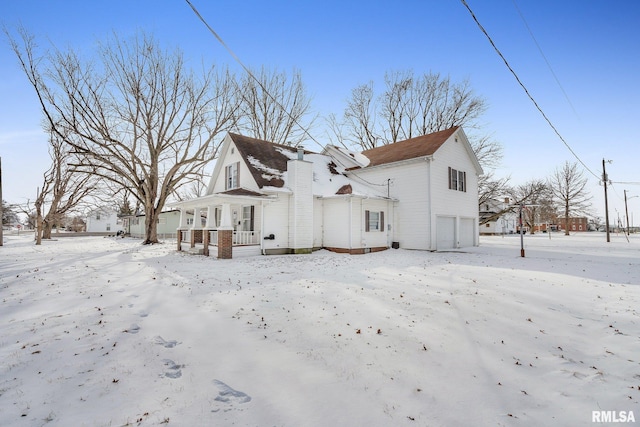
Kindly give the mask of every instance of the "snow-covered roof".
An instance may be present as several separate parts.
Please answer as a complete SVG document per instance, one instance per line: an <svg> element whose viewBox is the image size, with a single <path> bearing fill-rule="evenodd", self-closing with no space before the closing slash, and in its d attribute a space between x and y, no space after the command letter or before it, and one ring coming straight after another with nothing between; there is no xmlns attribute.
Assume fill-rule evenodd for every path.
<svg viewBox="0 0 640 427"><path fill-rule="evenodd" d="M256 182L262 191L271 192L290 191L287 182L287 161L298 159L298 148L273 143L236 134L230 134L232 139ZM345 175L346 168L329 155L303 150L303 160L313 164L313 192L314 196L329 197L349 194L367 197L386 197L384 191L355 178L351 178ZM357 156L362 165L366 163L362 156Z"/></svg>

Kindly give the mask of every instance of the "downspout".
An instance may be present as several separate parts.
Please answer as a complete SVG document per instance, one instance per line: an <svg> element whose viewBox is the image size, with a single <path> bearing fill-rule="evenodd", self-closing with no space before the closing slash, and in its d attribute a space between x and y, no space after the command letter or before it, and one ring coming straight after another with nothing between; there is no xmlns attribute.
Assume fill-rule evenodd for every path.
<svg viewBox="0 0 640 427"><path fill-rule="evenodd" d="M352 244L352 212L353 210L352 205L353 197L349 195L349 251L351 251L353 247Z"/></svg>
<svg viewBox="0 0 640 427"><path fill-rule="evenodd" d="M434 245L435 236L435 232L433 224L432 199L433 188L432 181L432 162L430 156L425 158L428 164L428 182L429 182L427 202L428 203L429 233L429 250L433 250L438 249Z"/></svg>
<svg viewBox="0 0 640 427"><path fill-rule="evenodd" d="M364 250L367 246L367 242L366 242L364 233L365 231L364 221L365 213L364 204L364 200L368 199L368 196L364 196L366 197L360 199L360 217L358 222L360 226L360 247Z"/></svg>
<svg viewBox="0 0 640 427"><path fill-rule="evenodd" d="M264 241L265 219L265 207L264 200L261 200L261 231L259 236L260 238L261 255L265 255Z"/></svg>

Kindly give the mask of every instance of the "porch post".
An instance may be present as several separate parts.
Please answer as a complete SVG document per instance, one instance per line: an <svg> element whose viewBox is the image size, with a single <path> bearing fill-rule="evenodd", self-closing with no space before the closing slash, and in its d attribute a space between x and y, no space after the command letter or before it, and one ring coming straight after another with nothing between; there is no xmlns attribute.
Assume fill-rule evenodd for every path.
<svg viewBox="0 0 640 427"><path fill-rule="evenodd" d="M187 219L187 215L186 208L182 207L179 208L180 212L179 224L177 232L177 241L178 251L181 251L181 247L182 237L183 230L186 230L188 228Z"/></svg>
<svg viewBox="0 0 640 427"><path fill-rule="evenodd" d="M182 208L181 206L180 211L179 229L184 229L188 228L187 219L187 215L186 208Z"/></svg>
<svg viewBox="0 0 640 427"><path fill-rule="evenodd" d="M231 219L231 209L230 204L226 203L222 205L221 225L218 228L218 259L232 259L232 254L233 226Z"/></svg>
<svg viewBox="0 0 640 427"><path fill-rule="evenodd" d="M203 244L204 246L203 251L203 255L208 256L209 256L209 243L210 233L208 229L204 229L203 231L202 229L203 237Z"/></svg>
<svg viewBox="0 0 640 427"><path fill-rule="evenodd" d="M207 205L207 216L205 226L203 232L202 230L203 236L203 246L204 244L203 254L208 257L209 255L210 231L215 228L215 209L213 205Z"/></svg>
<svg viewBox="0 0 640 427"><path fill-rule="evenodd" d="M208 207L207 205L207 216L205 228L209 230L215 229L215 224L216 220L215 215L215 208L213 205L209 205Z"/></svg>
<svg viewBox="0 0 640 427"><path fill-rule="evenodd" d="M201 229L201 225L200 208L195 206L194 210L193 223L191 229L190 238L191 236L191 248L195 247L196 239L196 231L197 229Z"/></svg>

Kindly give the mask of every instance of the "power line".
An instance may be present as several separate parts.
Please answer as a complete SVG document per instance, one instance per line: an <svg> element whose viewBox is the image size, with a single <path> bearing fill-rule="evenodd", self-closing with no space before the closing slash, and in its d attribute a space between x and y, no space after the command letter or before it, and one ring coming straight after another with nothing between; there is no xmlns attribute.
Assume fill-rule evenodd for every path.
<svg viewBox="0 0 640 427"><path fill-rule="evenodd" d="M542 49L529 26L524 16L517 5L516 0L512 0L515 8L518 13L536 46L541 55L548 67L551 73L563 94L565 98L575 114L578 116L578 114L573 105L567 94L555 73L550 63L544 53Z"/></svg>
<svg viewBox="0 0 640 427"><path fill-rule="evenodd" d="M196 15L208 29L231 55L252 79L255 80L268 97L279 106L298 127L313 141L324 150L324 145L319 142L308 132L307 128L303 127L286 109L283 105L279 103L277 99L269 93L265 86L254 75L248 67L246 67L242 61L207 22L202 16L191 2L190 0L185 0L186 2L191 8ZM369 181L362 177L357 175L354 170L349 173L356 178L370 185L381 186L385 186L388 184L377 184ZM346 165L342 163L339 159L333 159L341 163L346 169ZM296 147L300 144L298 143L293 146Z"/></svg>
<svg viewBox="0 0 640 427"><path fill-rule="evenodd" d="M517 74L510 65L509 63L493 41L491 37L479 21L470 7L465 0L461 0L462 4L466 7L475 22L486 37L496 52L522 88L528 97L545 120L562 142L571 153L586 170L599 180L601 178L591 170L580 158L562 136L530 93Z"/></svg>
<svg viewBox="0 0 640 427"><path fill-rule="evenodd" d="M221 44L244 70L260 87L269 98L278 105L293 122L313 141L320 147L324 147L308 132L307 128L303 127L280 102L268 92L266 88L259 79L256 78L249 68L245 66L241 60L208 23L191 2L190 0L185 0L186 2L191 8L196 15ZM296 143L293 147L297 147L300 143Z"/></svg>

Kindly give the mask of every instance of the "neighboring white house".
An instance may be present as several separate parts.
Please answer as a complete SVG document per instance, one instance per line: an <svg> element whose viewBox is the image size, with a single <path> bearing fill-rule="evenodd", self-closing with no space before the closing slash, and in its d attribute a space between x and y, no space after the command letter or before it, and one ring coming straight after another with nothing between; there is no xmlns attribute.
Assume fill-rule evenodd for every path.
<svg viewBox="0 0 640 427"><path fill-rule="evenodd" d="M101 207L93 210L88 213L86 219L86 231L94 233L115 233L122 228L118 221L117 213L114 209L106 207Z"/></svg>
<svg viewBox="0 0 640 427"><path fill-rule="evenodd" d="M176 231L180 224L180 210L171 210L162 212L158 215L157 234L160 239L172 238L176 238ZM131 215L123 218L125 233L134 238L145 238L145 226L146 214L138 214L136 215ZM190 227L193 223L193 217L190 215L187 221Z"/></svg>
<svg viewBox="0 0 640 427"><path fill-rule="evenodd" d="M181 210L183 214L179 225L184 241L194 245L194 236L207 233L215 251L218 230L233 230L234 251L242 250L254 253L303 253L320 248L355 254L400 247L410 249L441 250L478 245L478 177L482 171L462 128L455 128L357 153L330 144L320 154L230 133L225 138L205 196L169 205ZM188 214L207 216L204 226L187 224Z"/></svg>
<svg viewBox="0 0 640 427"><path fill-rule="evenodd" d="M506 198L504 201L490 200L480 206L480 219L482 223L480 226L480 235L493 235L512 234L517 231L518 219L518 215L514 212L506 211L510 203L509 198Z"/></svg>

